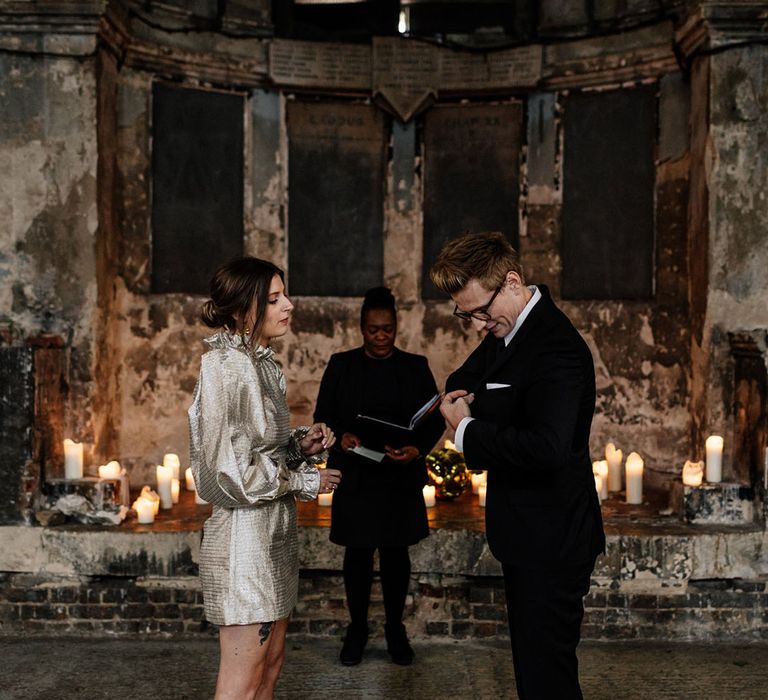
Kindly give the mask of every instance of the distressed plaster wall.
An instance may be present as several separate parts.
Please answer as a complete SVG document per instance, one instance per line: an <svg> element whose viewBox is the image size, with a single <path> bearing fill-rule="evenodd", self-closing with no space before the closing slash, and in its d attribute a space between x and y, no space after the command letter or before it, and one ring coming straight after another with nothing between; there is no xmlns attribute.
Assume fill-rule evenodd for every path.
<svg viewBox="0 0 768 700"><path fill-rule="evenodd" d="M768 78L768 49L762 45L732 49L700 60L695 70L709 76L706 109L700 109L694 127L702 131L704 169L702 175L706 180L699 186L707 191L700 204L707 209L697 217L705 220L703 245L691 253L696 265L707 268L705 300L698 307L705 309L700 318L701 332L693 337L695 444L702 444L707 434L717 433L730 437L733 433L733 364L727 334L745 332L760 337L764 348L768 318L768 194L768 95L764 89ZM724 479L734 474L730 444L726 441L724 464Z"/></svg>
<svg viewBox="0 0 768 700"><path fill-rule="evenodd" d="M610 439L626 450L639 450L646 459L650 481L658 484L678 472L690 431L687 401L689 380L685 225L688 169L687 119L679 117L679 104L688 105L687 83L679 79L660 87L661 123L667 125L657 172L657 298L648 302L572 302L563 305L592 348L598 372L598 409L594 424L593 451L597 456ZM118 185L122 210L119 222L122 251L116 294L115 335L111 356L120 374L119 424L117 455L131 467L133 482L151 481L153 466L167 450L178 451L186 459L186 409L194 386L205 329L195 320L201 297L149 294L149 215L151 74L124 69L119 76L118 119ZM481 338L454 321L449 302L423 302L420 297L421 253L421 149L413 124L394 126L385 203L385 283L392 287L399 301L399 345L405 349L427 354L439 385ZM283 115L286 95L257 89L249 93L246 150L246 250L285 265L290 195L286 190L286 136ZM289 401L296 423L310 421L324 365L332 353L359 345L359 298L294 298L296 308L290 333L276 344L288 378ZM560 155L558 94L542 93L533 99L544 102L546 110L529 110L530 119L544 119L542 124L529 124L528 133L544 134L547 143L536 149L529 143L527 170L534 181L523 201L521 252L530 281L548 284L559 295ZM334 265L318 252L317 265Z"/></svg>
<svg viewBox="0 0 768 700"><path fill-rule="evenodd" d="M93 56L50 57L5 53L0 54L0 172L4 181L0 193L0 322L13 325L18 335L28 337L46 333L62 336L69 350L69 386L65 424L65 433L93 442L91 399L94 392L94 320L96 308L95 239L97 224L96 197L96 83Z"/></svg>

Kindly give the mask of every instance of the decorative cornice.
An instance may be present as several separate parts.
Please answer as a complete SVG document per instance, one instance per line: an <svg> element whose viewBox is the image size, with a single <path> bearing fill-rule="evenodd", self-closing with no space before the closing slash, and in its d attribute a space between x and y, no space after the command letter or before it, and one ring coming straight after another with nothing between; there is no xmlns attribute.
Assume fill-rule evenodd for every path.
<svg viewBox="0 0 768 700"><path fill-rule="evenodd" d="M601 85L618 84L661 76L678 70L679 66L675 55L673 27L671 21L662 21L655 25L614 35L561 43L545 47L541 86L550 89L560 89L590 87Z"/></svg>
<svg viewBox="0 0 768 700"><path fill-rule="evenodd" d="M676 33L676 41L683 56L687 59L702 50L725 48L730 44L757 41L768 42L768 2L759 2L755 0L731 0L716 2L703 2L696 4Z"/></svg>

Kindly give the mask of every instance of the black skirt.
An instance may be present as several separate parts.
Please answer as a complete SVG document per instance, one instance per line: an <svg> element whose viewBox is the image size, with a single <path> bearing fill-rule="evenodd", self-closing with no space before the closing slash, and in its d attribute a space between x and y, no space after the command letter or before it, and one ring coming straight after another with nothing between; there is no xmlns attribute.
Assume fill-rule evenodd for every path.
<svg viewBox="0 0 768 700"><path fill-rule="evenodd" d="M386 459L380 464L358 456L342 454L329 461L329 466L342 470L341 482L333 497L330 541L343 546L371 548L393 546L411 546L429 535L426 509L422 489L427 480L424 461L422 457L406 465L402 465Z"/></svg>

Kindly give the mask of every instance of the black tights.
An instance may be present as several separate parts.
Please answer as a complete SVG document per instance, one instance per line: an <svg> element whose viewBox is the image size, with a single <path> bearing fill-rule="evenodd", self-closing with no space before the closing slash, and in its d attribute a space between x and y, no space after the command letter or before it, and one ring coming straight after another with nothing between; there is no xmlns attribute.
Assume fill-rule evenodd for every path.
<svg viewBox="0 0 768 700"><path fill-rule="evenodd" d="M408 546L401 547L379 547L380 574L387 625L391 627L399 626L402 620L411 572ZM343 573L348 606L352 625L359 628L367 627L368 612L373 574L373 557L376 548L359 548L347 547L345 551Z"/></svg>

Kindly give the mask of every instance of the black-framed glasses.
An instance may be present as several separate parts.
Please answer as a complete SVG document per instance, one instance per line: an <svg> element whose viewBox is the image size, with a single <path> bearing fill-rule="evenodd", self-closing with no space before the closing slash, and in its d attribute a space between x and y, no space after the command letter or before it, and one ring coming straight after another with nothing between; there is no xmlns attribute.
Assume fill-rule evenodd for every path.
<svg viewBox="0 0 768 700"><path fill-rule="evenodd" d="M453 315L464 320L469 321L474 318L480 321L486 322L492 318L489 312L490 308L498 295L504 287L504 282L496 289L496 290L489 301L486 305L472 311L460 311L456 304L453 313Z"/></svg>

